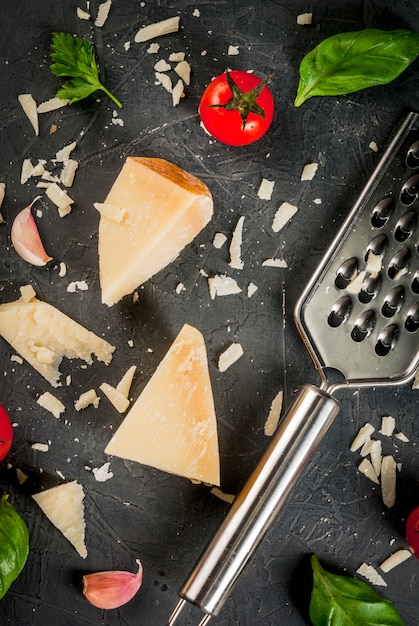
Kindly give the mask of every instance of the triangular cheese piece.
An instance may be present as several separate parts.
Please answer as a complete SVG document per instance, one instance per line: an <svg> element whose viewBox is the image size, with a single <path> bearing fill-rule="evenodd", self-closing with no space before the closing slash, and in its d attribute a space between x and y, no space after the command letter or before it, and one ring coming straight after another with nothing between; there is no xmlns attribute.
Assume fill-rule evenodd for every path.
<svg viewBox="0 0 419 626"><path fill-rule="evenodd" d="M92 354L108 365L111 360L114 347L104 340L85 328L51 305L34 297L27 299L21 298L16 301L0 305L0 334L13 348L17 352L53 386L57 388L60 376L59 367L63 357L81 359L90 364L92 363Z"/></svg>
<svg viewBox="0 0 419 626"><path fill-rule="evenodd" d="M210 191L201 180L163 159L128 157L103 204L95 204L100 213L98 249L102 302L110 306L129 294L176 258L186 245L190 243L211 219L213 212L213 203Z"/></svg>
<svg viewBox="0 0 419 626"><path fill-rule="evenodd" d="M220 470L217 425L205 344L202 334L191 325L184 325L150 380L105 449L105 453L141 463L194 480L216 485L220 485Z"/></svg>
<svg viewBox="0 0 419 626"><path fill-rule="evenodd" d="M85 543L85 534L84 505L83 506L84 492L82 486L76 481L72 481L52 488L36 494L32 496L44 513L56 528L70 541L82 558L87 558L87 549Z"/></svg>

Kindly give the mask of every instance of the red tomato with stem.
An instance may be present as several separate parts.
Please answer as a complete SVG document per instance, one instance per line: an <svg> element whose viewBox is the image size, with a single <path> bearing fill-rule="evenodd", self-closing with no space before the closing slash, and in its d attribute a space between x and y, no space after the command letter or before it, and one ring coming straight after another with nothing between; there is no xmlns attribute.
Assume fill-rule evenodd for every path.
<svg viewBox="0 0 419 626"><path fill-rule="evenodd" d="M417 558L419 558L419 506L410 513L407 519L406 524L406 539L410 549Z"/></svg>
<svg viewBox="0 0 419 626"><path fill-rule="evenodd" d="M272 122L274 111L274 101L271 91L267 85L269 78L262 80L255 75L244 71L234 70L223 74L212 80L203 93L199 106L199 113L204 127L214 138L223 143L235 146L247 145L259 139L266 133Z"/></svg>
<svg viewBox="0 0 419 626"><path fill-rule="evenodd" d="M8 415L4 407L0 405L0 461L4 459L7 455L11 447L13 438L13 429Z"/></svg>

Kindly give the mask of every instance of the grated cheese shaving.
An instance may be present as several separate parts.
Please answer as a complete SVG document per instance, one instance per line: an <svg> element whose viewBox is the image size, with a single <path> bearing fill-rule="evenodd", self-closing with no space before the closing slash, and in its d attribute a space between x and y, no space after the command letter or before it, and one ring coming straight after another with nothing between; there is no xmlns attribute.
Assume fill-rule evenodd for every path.
<svg viewBox="0 0 419 626"><path fill-rule="evenodd" d="M375 430L375 429L371 424L367 422L359 431L352 443L350 447L350 451L353 452L357 450L363 446L365 442L369 439L371 435Z"/></svg>
<svg viewBox="0 0 419 626"><path fill-rule="evenodd" d="M277 210L273 220L272 227L273 232L279 232L298 210L298 207L287 202L283 202Z"/></svg>
<svg viewBox="0 0 419 626"><path fill-rule="evenodd" d="M378 586L387 586L387 583L385 581L375 569L374 567L363 562L360 567L355 571L364 577L372 584Z"/></svg>
<svg viewBox="0 0 419 626"><path fill-rule="evenodd" d="M243 232L244 216L241 216L238 221L234 230L229 250L230 254L230 260L229 264L231 268L238 269L243 269L244 263L241 258L241 248L243 236Z"/></svg>
<svg viewBox="0 0 419 626"><path fill-rule="evenodd" d="M304 166L301 176L301 181L305 181L312 180L314 177L317 171L318 167L318 163L309 163Z"/></svg>
<svg viewBox="0 0 419 626"><path fill-rule="evenodd" d="M271 181L267 179L263 178L257 193L258 197L263 200L270 200L272 196L273 190L275 183L275 181Z"/></svg>
<svg viewBox="0 0 419 626"><path fill-rule="evenodd" d="M37 136L39 135L39 126L37 106L36 102L31 94L22 94L18 96L18 100L24 112L31 124Z"/></svg>
<svg viewBox="0 0 419 626"><path fill-rule="evenodd" d="M146 26L139 29L134 38L135 43L139 43L144 42L157 37L176 32L179 30L180 20L180 16L176 16Z"/></svg>
<svg viewBox="0 0 419 626"><path fill-rule="evenodd" d="M109 15L110 9L112 4L112 0L106 0L106 1L100 4L98 10L97 15L95 21L95 26L99 27L103 27Z"/></svg>
<svg viewBox="0 0 419 626"><path fill-rule="evenodd" d="M395 567L399 565L411 557L413 554L410 550L404 549L400 549L391 555L381 563L379 567L383 572L387 573Z"/></svg>
<svg viewBox="0 0 419 626"><path fill-rule="evenodd" d="M219 356L218 363L218 368L220 372L224 372L244 354L241 344L237 343L233 343Z"/></svg>
<svg viewBox="0 0 419 626"><path fill-rule="evenodd" d="M276 430L279 421L283 403L283 392L284 391L280 390L272 401L269 413L266 421L264 427L264 434L267 436L272 436Z"/></svg>

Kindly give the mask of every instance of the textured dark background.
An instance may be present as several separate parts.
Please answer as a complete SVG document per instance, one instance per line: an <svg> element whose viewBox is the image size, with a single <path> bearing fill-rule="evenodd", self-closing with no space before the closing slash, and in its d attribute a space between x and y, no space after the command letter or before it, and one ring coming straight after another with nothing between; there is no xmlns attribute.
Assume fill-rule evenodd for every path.
<svg viewBox="0 0 419 626"><path fill-rule="evenodd" d="M0 604L0 623L12 626L100 626L163 625L177 600L177 590L229 506L189 481L115 458L109 464L114 478L100 483L86 467L99 467L108 460L103 450L121 418L103 398L98 410L73 411L73 401L85 390L104 381L116 384L129 364L139 365L132 393L136 398L185 321L198 327L206 338L219 427L223 491L236 493L268 444L263 428L272 400L280 388L288 405L300 383L319 381L292 320L295 302L380 156L368 147L372 140L381 148L398 119L417 106L419 70L417 61L394 83L341 97L313 98L297 110L293 107L300 59L327 35L369 27L419 29L419 5L413 0L394 1L320 0L311 3L300 0L151 1L115 0L102 30L78 19L75 9L84 2L44 0L7 1L0 4L0 180L8 184L0 233L2 302L15 298L21 285L31 282L38 295L113 342L118 347L110 368L97 364L87 369L64 362L63 377L71 371L73 384L55 391L68 408L59 421L36 405L36 399L49 385L28 366L12 363L10 346L0 341L1 368L0 399L16 424L12 451L0 474L1 486L29 525L30 553L26 567ZM307 625L311 581L309 554L315 552L331 570L352 575L363 560L376 566L395 549L405 547L403 530L406 513L419 503L417 393L408 387L341 392L341 414L314 456L292 497L246 570L216 624L223 626ZM91 204L104 198L126 155L160 156L199 176L214 193L215 219L171 266L147 282L135 304L129 296L110 309L101 305L97 269L97 214ZM271 130L260 142L245 148L231 148L212 141L200 128L197 110L200 95L211 78L227 68L253 70L262 76L275 72L271 85L277 108ZM33 180L20 185L22 158L52 159L58 149L76 139L79 168L71 194L75 200L73 212L63 220L44 199L39 228L49 254L69 268L66 277L59 278L57 267L34 269L18 258L10 244L10 226L14 215L38 194ZM112 123L115 106L102 95L40 117L40 135L36 138L17 100L18 93L32 93L38 103L53 96L59 81L49 71L49 45L54 29L90 37L98 49L107 85L125 105L117 114L124 126ZM386 450L400 462L396 506L390 511L383 506L379 489L357 472L358 455L348 450L354 436L367 419L378 428L383 415L391 414L411 442L397 445L389 441ZM61 482L76 479L85 487L88 558L84 561L46 519L31 498L32 492ZM144 585L133 601L119 610L104 612L88 605L81 592L82 574L103 569L134 569L138 557L144 564ZM385 576L389 586L381 592L396 603L406 626L419 624L418 562L413 558ZM173 51L185 51L192 68L192 82L182 103L173 109L169 94L154 84L153 62ZM148 44L134 44L134 34L143 25L174 15L181 15L181 32L161 38L158 55L147 54ZM231 233L240 215L245 215L242 271L230 271L228 247L216 251L211 242L215 232ZM244 293L211 301L201 272L233 274ZM246 354L223 375L215 368L218 355L232 341L240 341ZM274 213L283 200L298 205L299 212L281 233L270 230ZM256 192L263 177L276 181L271 201L260 201ZM314 180L300 182L303 165L314 161L320 164ZM261 268L262 260L276 256L286 259L289 269ZM69 295L66 288L71 280L87 280L89 291ZM297 26L297 14L313 10L313 25ZM47 453L33 451L32 442L52 442ZM200 613L191 609L181 623L198 623ZM30 475L23 487L16 480L16 467ZM245 291L252 280L259 289L250 299ZM227 56L229 44L240 47L238 56ZM175 290L180 281L186 288L178 295ZM89 3L94 16L99 2Z"/></svg>

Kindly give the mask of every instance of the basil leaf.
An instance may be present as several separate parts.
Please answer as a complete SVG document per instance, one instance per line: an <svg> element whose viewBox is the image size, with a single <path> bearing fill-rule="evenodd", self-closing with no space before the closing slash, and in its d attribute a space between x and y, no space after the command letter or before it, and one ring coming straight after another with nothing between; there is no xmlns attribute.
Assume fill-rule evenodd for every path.
<svg viewBox="0 0 419 626"><path fill-rule="evenodd" d="M376 29L366 29L361 31L337 34L324 40L304 57L300 65L300 79L294 104L297 108L312 96L333 96L351 93L372 86L389 83L402 73L419 55L419 33L408 30L399 30L387 31Z"/></svg>
<svg viewBox="0 0 419 626"><path fill-rule="evenodd" d="M25 565L29 550L29 537L27 527L24 521L13 507L8 501L8 496L4 495L0 501L0 599L3 598L12 583L18 576Z"/></svg>
<svg viewBox="0 0 419 626"><path fill-rule="evenodd" d="M313 626L404 626L399 614L390 600L385 599L374 591L369 585L357 579L333 574L322 568L316 555L312 555L311 560L313 572L313 587L310 605L310 616Z"/></svg>

